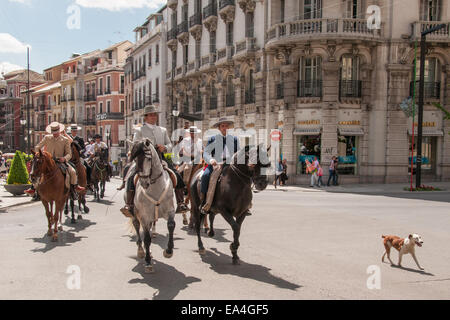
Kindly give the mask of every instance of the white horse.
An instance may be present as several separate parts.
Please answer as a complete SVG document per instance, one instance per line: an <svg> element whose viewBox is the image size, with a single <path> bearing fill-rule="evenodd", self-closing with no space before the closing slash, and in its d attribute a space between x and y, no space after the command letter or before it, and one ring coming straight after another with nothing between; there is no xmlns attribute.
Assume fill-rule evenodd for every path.
<svg viewBox="0 0 450 320"><path fill-rule="evenodd" d="M166 258L172 257L174 245L173 240L173 234L175 226L175 211L176 203L173 185L168 173L164 168L158 154L149 139L145 139L134 143L131 152L131 160L136 162L134 166L130 168L129 173L136 172L137 176L136 190L134 200L135 209L132 221L137 233L138 257L143 258L144 252L140 235L140 226L142 226L144 233L145 259L145 273L153 273L153 267L151 263L151 256L150 247L152 234L151 231L152 226L159 218L163 218L168 221L167 225L169 233L169 239L167 248L163 253Z"/></svg>

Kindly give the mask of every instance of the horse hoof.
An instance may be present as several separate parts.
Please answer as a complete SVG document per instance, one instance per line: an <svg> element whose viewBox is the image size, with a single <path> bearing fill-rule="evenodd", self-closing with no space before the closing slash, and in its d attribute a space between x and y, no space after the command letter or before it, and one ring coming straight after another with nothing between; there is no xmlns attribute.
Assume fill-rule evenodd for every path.
<svg viewBox="0 0 450 320"><path fill-rule="evenodd" d="M80 213L77 217L78 220L82 220L82 216Z"/></svg>
<svg viewBox="0 0 450 320"><path fill-rule="evenodd" d="M59 226L58 229L59 231L63 231L63 227L61 226Z"/></svg>
<svg viewBox="0 0 450 320"><path fill-rule="evenodd" d="M139 249L138 247L137 256L139 259L143 259L145 257L145 253L143 249L143 248L140 247Z"/></svg>
<svg viewBox="0 0 450 320"><path fill-rule="evenodd" d="M88 214L90 211L91 210L87 207L84 207L84 213Z"/></svg>
<svg viewBox="0 0 450 320"><path fill-rule="evenodd" d="M64 211L64 214L67 215L68 215L69 212L68 211Z"/></svg>
<svg viewBox="0 0 450 320"><path fill-rule="evenodd" d="M215 234L213 230L211 230L208 232L208 236L212 238L212 236L213 238Z"/></svg>
<svg viewBox="0 0 450 320"><path fill-rule="evenodd" d="M209 227L205 227L204 229L205 233L208 233L209 229Z"/></svg>
<svg viewBox="0 0 450 320"><path fill-rule="evenodd" d="M52 242L57 242L58 241L58 237L57 234L54 234L52 237Z"/></svg>
<svg viewBox="0 0 450 320"><path fill-rule="evenodd" d="M152 232L151 236L153 237L151 238L155 238L158 234L156 232Z"/></svg>
<svg viewBox="0 0 450 320"><path fill-rule="evenodd" d="M183 219L183 225L188 225L188 220L187 219Z"/></svg>
<svg viewBox="0 0 450 320"><path fill-rule="evenodd" d="M204 249L199 249L199 254L201 255L205 255L206 253L206 249L202 248Z"/></svg>
<svg viewBox="0 0 450 320"><path fill-rule="evenodd" d="M152 265L148 265L148 266L146 265L144 269L144 271L146 274L150 274L154 273L154 270Z"/></svg>
<svg viewBox="0 0 450 320"><path fill-rule="evenodd" d="M191 221L188 226L189 229L193 229L194 227L193 223Z"/></svg>
<svg viewBox="0 0 450 320"><path fill-rule="evenodd" d="M173 255L173 253L169 254L166 249L165 251L164 249L163 254L163 256L166 258L171 258Z"/></svg>
<svg viewBox="0 0 450 320"><path fill-rule="evenodd" d="M52 236L53 234L53 233L50 229L47 233L47 236Z"/></svg>
<svg viewBox="0 0 450 320"><path fill-rule="evenodd" d="M76 222L76 221L73 217L71 220L72 225L73 224L77 223Z"/></svg>
<svg viewBox="0 0 450 320"><path fill-rule="evenodd" d="M233 258L232 260L232 264L235 265L240 265L240 261L239 258Z"/></svg>

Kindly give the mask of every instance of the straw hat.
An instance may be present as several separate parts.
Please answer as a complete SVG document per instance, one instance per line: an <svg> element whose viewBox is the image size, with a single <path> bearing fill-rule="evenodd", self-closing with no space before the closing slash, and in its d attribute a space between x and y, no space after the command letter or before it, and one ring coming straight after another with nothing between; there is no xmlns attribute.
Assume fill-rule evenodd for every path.
<svg viewBox="0 0 450 320"><path fill-rule="evenodd" d="M157 106L151 105L150 106L146 106L144 109L143 114L144 116L148 114L155 113L160 113L160 111L155 107Z"/></svg>
<svg viewBox="0 0 450 320"><path fill-rule="evenodd" d="M218 122L213 125L213 128L218 128L220 124L225 123L229 123L227 124L233 125L234 123L234 121L227 119L229 118L222 117L224 118L219 118Z"/></svg>
<svg viewBox="0 0 450 320"><path fill-rule="evenodd" d="M71 130L81 130L82 128L76 124L71 124L69 128Z"/></svg>
<svg viewBox="0 0 450 320"><path fill-rule="evenodd" d="M64 125L59 123L60 122L52 122L51 124L46 127L46 132L50 134L59 133L64 131L65 127Z"/></svg>
<svg viewBox="0 0 450 320"><path fill-rule="evenodd" d="M187 129L186 130L187 133L192 133L197 134L195 133L200 133L203 131L199 129L196 126L192 126Z"/></svg>

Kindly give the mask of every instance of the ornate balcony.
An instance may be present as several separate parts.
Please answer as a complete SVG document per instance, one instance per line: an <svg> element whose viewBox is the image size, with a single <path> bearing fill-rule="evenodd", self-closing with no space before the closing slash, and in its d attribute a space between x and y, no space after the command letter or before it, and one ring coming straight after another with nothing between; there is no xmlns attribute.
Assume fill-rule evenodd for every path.
<svg viewBox="0 0 450 320"><path fill-rule="evenodd" d="M358 80L340 80L339 87L339 99L346 98L361 98L362 94L362 81Z"/></svg>
<svg viewBox="0 0 450 320"><path fill-rule="evenodd" d="M236 43L235 49L235 53L233 55L233 59L237 59L238 60L243 57L248 57L256 52L257 49L256 44L256 38L247 38L242 41Z"/></svg>
<svg viewBox="0 0 450 320"><path fill-rule="evenodd" d="M189 31L194 38L196 39L200 38L198 36L199 34L201 38L202 24L202 14L201 12L197 12L192 16L190 17L189 22Z"/></svg>
<svg viewBox="0 0 450 320"><path fill-rule="evenodd" d="M231 94L227 94L226 97L225 101L226 103L226 107L231 107L235 106L235 94L233 93Z"/></svg>
<svg viewBox="0 0 450 320"><path fill-rule="evenodd" d="M266 43L268 47L275 47L281 44L287 44L301 40L321 39L340 38L352 38L364 40L379 40L381 37L382 29L369 29L367 26L367 20L363 19L349 19L324 18L320 19L297 20L285 23L276 24L269 29L266 34Z"/></svg>
<svg viewBox="0 0 450 320"><path fill-rule="evenodd" d="M168 0L167 3L167 5L170 9L175 10L176 10L178 4L178 0Z"/></svg>
<svg viewBox="0 0 450 320"><path fill-rule="evenodd" d="M217 19L218 21L217 14L217 3L218 2L214 1L207 6L203 8L203 25L204 23L206 29L210 32L215 31L217 27Z"/></svg>
<svg viewBox="0 0 450 320"><path fill-rule="evenodd" d="M428 101L432 100L437 101L440 99L440 93L441 83L439 82L427 82L427 80L424 84L424 100L428 100ZM410 94L411 98L413 96L414 84L415 82L415 96L417 101L418 101L419 95L419 81L411 81L410 84Z"/></svg>
<svg viewBox="0 0 450 320"><path fill-rule="evenodd" d="M219 3L219 14L223 21L226 23L234 21L235 13L235 0L220 0Z"/></svg>
<svg viewBox="0 0 450 320"><path fill-rule="evenodd" d="M412 40L420 40L421 36L421 32L426 30L437 26L441 24L446 24L446 27L434 32L427 35L427 41L440 42L450 42L450 22L446 21L420 21L412 23Z"/></svg>
<svg viewBox="0 0 450 320"><path fill-rule="evenodd" d="M188 22L187 20L182 22L177 26L177 37L178 41L182 44L187 44L189 41Z"/></svg>
<svg viewBox="0 0 450 320"><path fill-rule="evenodd" d="M276 86L276 99L279 100L284 98L284 84L282 83L277 83Z"/></svg>
<svg viewBox="0 0 450 320"><path fill-rule="evenodd" d="M310 81L298 80L297 83L297 97L322 97L322 80L316 80Z"/></svg>
<svg viewBox="0 0 450 320"><path fill-rule="evenodd" d="M177 35L178 29L179 28L175 27L168 31L167 36L167 43L168 47L172 49L177 47Z"/></svg>
<svg viewBox="0 0 450 320"><path fill-rule="evenodd" d="M209 101L210 102L209 105L209 109L212 110L216 110L217 108L217 96L210 96Z"/></svg>

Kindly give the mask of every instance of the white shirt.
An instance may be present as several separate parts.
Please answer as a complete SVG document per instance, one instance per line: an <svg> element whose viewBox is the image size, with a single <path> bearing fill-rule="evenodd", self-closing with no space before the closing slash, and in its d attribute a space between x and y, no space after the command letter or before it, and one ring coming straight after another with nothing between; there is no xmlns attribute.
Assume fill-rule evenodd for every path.
<svg viewBox="0 0 450 320"><path fill-rule="evenodd" d="M202 140L198 138L197 139L193 138L195 139L194 150L190 150L192 149L192 140L190 136L189 137L185 137L181 142L181 147L183 154L184 157L191 157L193 154L195 159L196 158L200 159L202 154L202 149L203 147Z"/></svg>

